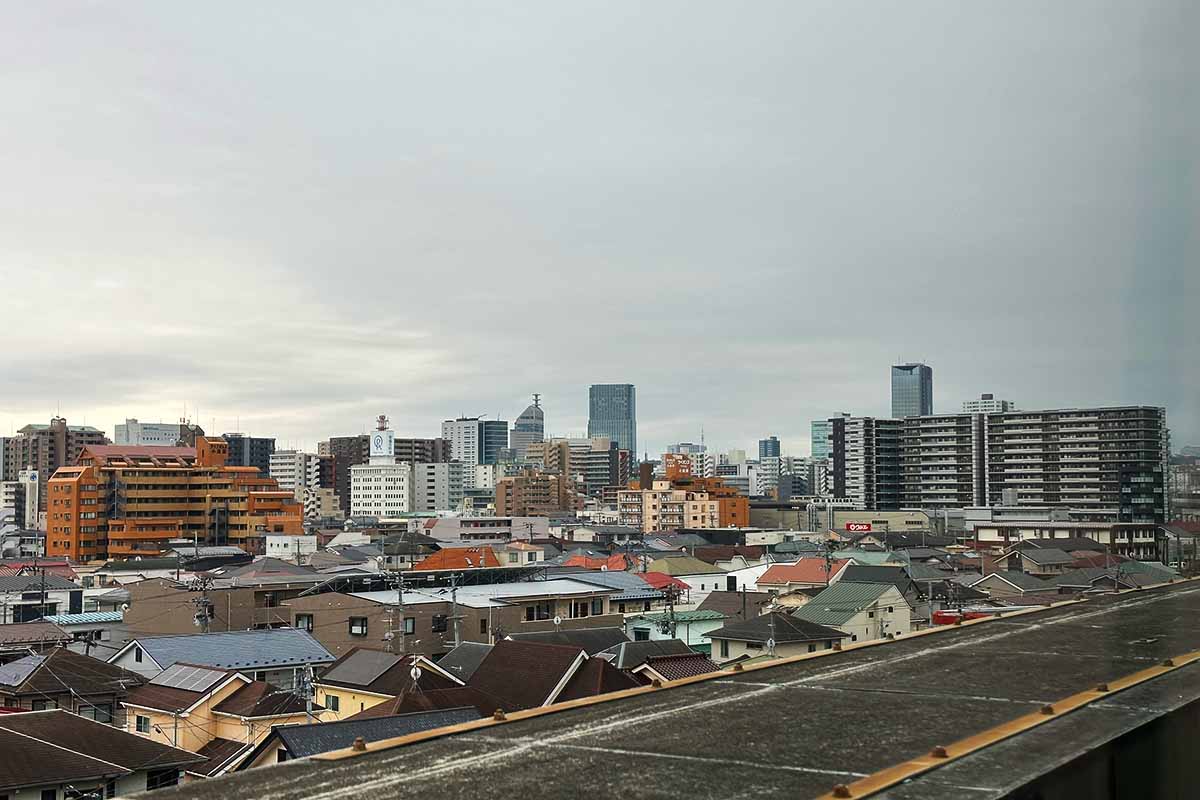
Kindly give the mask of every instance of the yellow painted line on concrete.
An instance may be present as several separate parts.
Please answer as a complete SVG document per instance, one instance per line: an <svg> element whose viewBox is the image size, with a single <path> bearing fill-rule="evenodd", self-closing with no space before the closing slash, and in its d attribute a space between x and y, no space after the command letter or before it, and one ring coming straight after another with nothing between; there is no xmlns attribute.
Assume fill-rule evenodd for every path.
<svg viewBox="0 0 1200 800"><path fill-rule="evenodd" d="M993 615L953 624L934 626L890 639L881 639L848 644L840 648L796 655L745 666L738 665L715 672L652 685L648 685L526 710L504 713L496 716L401 736L363 743L363 749L347 748L310 756L315 761L338 761L442 737L486 729L496 725L624 699L762 670L775 668L813 659L839 655L849 652L946 632L1001 619L1008 619L1041 613L1065 606L1089 602L1090 598L1074 598L1040 607L1008 611L999 608ZM1122 591L1118 594L1146 592L1176 584L1200 581L1199 577L1174 580L1160 584Z"/></svg>
<svg viewBox="0 0 1200 800"><path fill-rule="evenodd" d="M936 747L927 754L879 771L846 785L839 785L818 800L830 800L848 798L865 798L912 778L946 765L970 754L1059 718L1065 714L1109 697L1116 693L1172 672L1200 660L1200 651L1195 651L1167 659L1161 663L1059 700L1040 709L960 740L950 745Z"/></svg>

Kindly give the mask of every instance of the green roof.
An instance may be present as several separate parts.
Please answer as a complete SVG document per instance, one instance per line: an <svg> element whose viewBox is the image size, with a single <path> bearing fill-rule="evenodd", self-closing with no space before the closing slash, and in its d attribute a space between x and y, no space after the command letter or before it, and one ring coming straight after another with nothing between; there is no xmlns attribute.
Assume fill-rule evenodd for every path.
<svg viewBox="0 0 1200 800"><path fill-rule="evenodd" d="M834 626L844 624L862 610L876 601L889 589L895 589L894 585L882 583L855 583L844 581L838 581L820 592L792 614L797 618L823 625Z"/></svg>
<svg viewBox="0 0 1200 800"><path fill-rule="evenodd" d="M875 566L892 563L904 563L889 551L872 551L853 549L835 551L832 556L835 559L853 559L856 563Z"/></svg>
<svg viewBox="0 0 1200 800"><path fill-rule="evenodd" d="M725 620L727 616L717 611L696 609L696 610L675 611L674 617L676 622L692 622L714 620ZM650 614L640 614L636 618L658 623L669 621L671 615L666 612Z"/></svg>

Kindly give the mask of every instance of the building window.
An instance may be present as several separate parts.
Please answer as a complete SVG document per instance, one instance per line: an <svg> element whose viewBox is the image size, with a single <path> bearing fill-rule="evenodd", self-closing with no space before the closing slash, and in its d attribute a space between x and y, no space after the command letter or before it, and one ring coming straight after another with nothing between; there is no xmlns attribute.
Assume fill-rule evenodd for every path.
<svg viewBox="0 0 1200 800"><path fill-rule="evenodd" d="M178 768L166 768L168 769L153 770L147 771L147 790L151 790L178 785L179 780L179 772Z"/></svg>
<svg viewBox="0 0 1200 800"><path fill-rule="evenodd" d="M435 633L442 633L448 631L448 616L444 614L434 614L431 619L431 631Z"/></svg>
<svg viewBox="0 0 1200 800"><path fill-rule="evenodd" d="M533 605L525 607L525 621L546 620L553 618L553 610L551 601L541 601Z"/></svg>
<svg viewBox="0 0 1200 800"><path fill-rule="evenodd" d="M78 715L82 717L92 719L99 723L110 724L112 721L112 704L101 704L97 705L87 705L78 709Z"/></svg>
<svg viewBox="0 0 1200 800"><path fill-rule="evenodd" d="M644 606L643 610L646 611L650 611L651 609L651 601L648 600L644 602Z"/></svg>
<svg viewBox="0 0 1200 800"><path fill-rule="evenodd" d="M719 640L719 649L720 657L725 658L729 657L729 640Z"/></svg>
<svg viewBox="0 0 1200 800"><path fill-rule="evenodd" d="M340 711L340 698L335 695L326 695L324 705L330 710L336 712Z"/></svg>
<svg viewBox="0 0 1200 800"><path fill-rule="evenodd" d="M288 760L289 758L287 751L281 748L277 752L276 763L282 763Z"/></svg>
<svg viewBox="0 0 1200 800"><path fill-rule="evenodd" d="M136 663L143 663L143 653L140 647L135 645L134 650L134 659Z"/></svg>
<svg viewBox="0 0 1200 800"><path fill-rule="evenodd" d="M117 783L115 779L107 780L105 787L105 797L110 800L116 796Z"/></svg>
<svg viewBox="0 0 1200 800"><path fill-rule="evenodd" d="M41 800L57 800L57 790L52 788L50 789L43 789L40 794Z"/></svg>
<svg viewBox="0 0 1200 800"><path fill-rule="evenodd" d="M297 614L295 618L295 627L303 631L312 632L314 628L314 617L310 614Z"/></svg>
<svg viewBox="0 0 1200 800"><path fill-rule="evenodd" d="M411 635L415 633L415 618L405 617L403 623L403 633L406 635Z"/></svg>
<svg viewBox="0 0 1200 800"><path fill-rule="evenodd" d="M486 635L488 632L488 622L487 618L481 618L479 621L479 633L482 635Z"/></svg>
<svg viewBox="0 0 1200 800"><path fill-rule="evenodd" d="M648 641L650 638L650 630L645 628L633 628L633 641Z"/></svg>
<svg viewBox="0 0 1200 800"><path fill-rule="evenodd" d="M508 563L513 564L519 564L519 553L508 553Z"/></svg>
<svg viewBox="0 0 1200 800"><path fill-rule="evenodd" d="M51 699L47 700L33 700L31 706L31 710L36 711L52 710L58 708L58 704L56 700Z"/></svg>
<svg viewBox="0 0 1200 800"><path fill-rule="evenodd" d="M812 653L817 651L817 645L814 643L810 643L808 646L808 653Z"/></svg>
<svg viewBox="0 0 1200 800"><path fill-rule="evenodd" d="M603 608L603 598L592 598L591 605L591 615L601 615L604 613Z"/></svg>
<svg viewBox="0 0 1200 800"><path fill-rule="evenodd" d="M135 717L135 728L138 733L149 734L150 730L150 720L147 716L137 715Z"/></svg>
<svg viewBox="0 0 1200 800"><path fill-rule="evenodd" d="M368 620L364 617L350 617L348 622L349 628L349 634L353 636L366 636L368 629Z"/></svg>

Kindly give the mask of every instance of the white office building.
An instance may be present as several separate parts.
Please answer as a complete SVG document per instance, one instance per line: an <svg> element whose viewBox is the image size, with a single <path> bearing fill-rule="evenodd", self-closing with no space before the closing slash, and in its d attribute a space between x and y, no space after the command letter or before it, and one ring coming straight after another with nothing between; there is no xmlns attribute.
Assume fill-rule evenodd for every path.
<svg viewBox="0 0 1200 800"><path fill-rule="evenodd" d="M114 432L114 444L119 445L144 446L176 446L181 437L181 423L141 423L135 418L127 418L124 424L116 424Z"/></svg>
<svg viewBox="0 0 1200 800"><path fill-rule="evenodd" d="M1007 400L996 399L993 394L985 393L977 400L965 401L962 405L962 412L972 414L1002 413L1017 410L1014 402Z"/></svg>

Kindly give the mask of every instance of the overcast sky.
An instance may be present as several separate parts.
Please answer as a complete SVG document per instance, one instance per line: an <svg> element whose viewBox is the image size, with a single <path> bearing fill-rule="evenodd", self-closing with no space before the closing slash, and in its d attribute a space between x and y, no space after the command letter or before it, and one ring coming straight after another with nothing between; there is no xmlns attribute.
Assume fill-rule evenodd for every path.
<svg viewBox="0 0 1200 800"><path fill-rule="evenodd" d="M435 435L443 417L498 413L510 420L540 391L550 433L583 433L590 382L636 383L640 442L652 453L705 432L714 448L751 447L760 436L778 434L787 453L807 454L809 421L840 411L887 415L889 364L898 359L931 363L939 412L989 391L1027 408L1101 404L1166 404L1176 446L1200 442L1200 309L1198 3L1179 2L700 2L332 3L32 3L11 1L0 11L0 431L62 415L109 430L126 416L171 421L186 412L212 433L240 429L299 446L367 429L376 413L390 414L399 435Z"/></svg>

